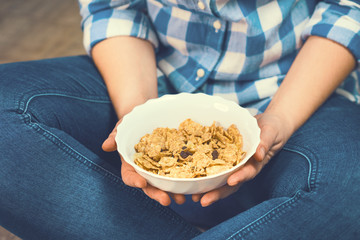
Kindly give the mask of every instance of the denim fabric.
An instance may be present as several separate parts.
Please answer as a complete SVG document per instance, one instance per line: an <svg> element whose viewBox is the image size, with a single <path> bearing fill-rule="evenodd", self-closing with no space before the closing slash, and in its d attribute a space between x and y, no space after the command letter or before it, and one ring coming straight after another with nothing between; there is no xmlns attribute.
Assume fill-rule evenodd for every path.
<svg viewBox="0 0 360 240"><path fill-rule="evenodd" d="M208 208L203 208L200 214L195 218L196 208L183 206L184 218L189 219L198 219L192 223L205 227L209 223L215 226L195 239L360 239L360 224L358 220L360 215L360 127L360 107L339 96L333 95L304 126L295 133L280 153L276 155L256 178L244 185L239 191L228 198ZM228 218L225 222L217 224Z"/></svg>
<svg viewBox="0 0 360 240"><path fill-rule="evenodd" d="M117 120L101 78L88 57L74 57L26 63L18 63L0 66L0 154L0 224L24 239L189 239L200 232L171 211L145 196L140 190L124 185L120 177L120 161L117 154L106 154L101 149L102 142L114 127Z"/></svg>
<svg viewBox="0 0 360 240"><path fill-rule="evenodd" d="M360 239L360 233L360 163L360 136L359 131L360 107L340 96L333 95L303 127L296 132L281 152L277 154L256 178L242 186L237 193L207 208L202 208L190 201L182 206L164 207L150 199L139 190L124 185L121 179L119 156L115 153L106 153L101 150L101 145L117 121L101 77L88 57L78 56L29 62L0 65L0 224L24 239L190 239L194 238L201 239ZM210 228L203 234L194 226Z"/></svg>

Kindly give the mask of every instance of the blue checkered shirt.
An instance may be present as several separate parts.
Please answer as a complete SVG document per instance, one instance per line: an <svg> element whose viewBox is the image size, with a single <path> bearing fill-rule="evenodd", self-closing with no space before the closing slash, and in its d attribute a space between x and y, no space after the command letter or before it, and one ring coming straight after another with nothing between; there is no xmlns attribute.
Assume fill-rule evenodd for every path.
<svg viewBox="0 0 360 240"><path fill-rule="evenodd" d="M85 47L89 54L95 44L109 37L125 35L145 39L151 42L155 48L157 58L159 94L182 92L203 92L213 95L218 95L247 107L255 114L264 110L278 88L304 41L311 35L321 36L337 42L348 48L360 63L360 2L345 0L336 1L294 0L280 0L274 1L254 0L250 1L240 0L225 0L221 1L207 0L79 0ZM352 100L360 103L360 69L358 64L356 69L352 72L337 91Z"/></svg>

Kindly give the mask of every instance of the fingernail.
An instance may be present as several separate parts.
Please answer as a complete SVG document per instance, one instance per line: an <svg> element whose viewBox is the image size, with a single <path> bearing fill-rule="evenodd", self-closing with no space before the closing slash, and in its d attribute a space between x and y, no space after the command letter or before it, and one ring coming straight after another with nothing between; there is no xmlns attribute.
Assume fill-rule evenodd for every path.
<svg viewBox="0 0 360 240"><path fill-rule="evenodd" d="M206 201L201 205L204 207L210 206L213 202L214 201Z"/></svg>
<svg viewBox="0 0 360 240"><path fill-rule="evenodd" d="M237 181L235 180L229 180L228 183L229 186L233 186L237 184Z"/></svg>

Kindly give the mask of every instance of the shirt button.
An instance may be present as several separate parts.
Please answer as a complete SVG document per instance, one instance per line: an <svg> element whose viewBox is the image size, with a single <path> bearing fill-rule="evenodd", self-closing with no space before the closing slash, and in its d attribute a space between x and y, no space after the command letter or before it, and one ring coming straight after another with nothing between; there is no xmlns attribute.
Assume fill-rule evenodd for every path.
<svg viewBox="0 0 360 240"><path fill-rule="evenodd" d="M198 7L202 10L206 9L205 8L205 6L203 2L201 1L198 2Z"/></svg>
<svg viewBox="0 0 360 240"><path fill-rule="evenodd" d="M198 78L202 78L205 74L205 73L204 69L200 68L197 70L197 76Z"/></svg>
<svg viewBox="0 0 360 240"><path fill-rule="evenodd" d="M218 20L217 20L213 22L213 27L217 30L219 30L221 27L221 22Z"/></svg>

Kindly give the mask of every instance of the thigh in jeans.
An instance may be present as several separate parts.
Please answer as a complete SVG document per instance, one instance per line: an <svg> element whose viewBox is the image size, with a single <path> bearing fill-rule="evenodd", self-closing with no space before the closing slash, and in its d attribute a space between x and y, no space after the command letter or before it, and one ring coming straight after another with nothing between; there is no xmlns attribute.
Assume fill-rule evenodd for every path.
<svg viewBox="0 0 360 240"><path fill-rule="evenodd" d="M196 235L198 231L175 214L144 195L141 190L128 187L122 183L120 176L120 159L117 153L105 154L101 149L101 144L115 125L117 119L108 97L104 83L88 57L72 57L23 63L0 65L0 153L0 224L24 239L147 239L151 236L166 240L170 235L173 239L189 238ZM139 225L144 230L139 232Z"/></svg>
<svg viewBox="0 0 360 240"><path fill-rule="evenodd" d="M358 239L360 235L360 225L358 220L360 216L360 166L358 162L360 158L360 137L358 128L360 120L360 106L356 105L341 97L334 95L320 108L306 124L295 133L282 150L263 170L254 180L244 185L235 196L231 205L234 211L238 211L234 216L219 224L203 234L199 235L197 239Z"/></svg>
<svg viewBox="0 0 360 240"><path fill-rule="evenodd" d="M19 63L2 65L2 73L6 76L0 76L0 80L5 81L0 83L4 92L1 93L3 98L2 103L7 111L15 111L32 123L48 128L58 129L70 135L90 149L98 154L103 154L100 148L102 142L113 127L116 122L116 116L107 94L106 88L99 74L88 57L83 56L81 57L75 57L55 59L51 59L44 61L36 61L25 64Z"/></svg>

